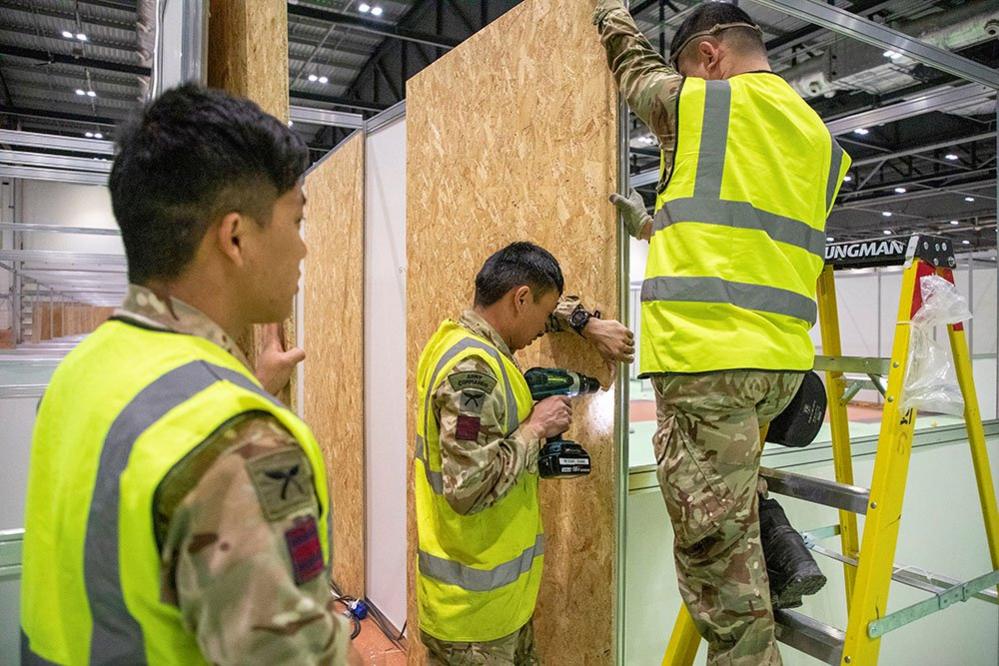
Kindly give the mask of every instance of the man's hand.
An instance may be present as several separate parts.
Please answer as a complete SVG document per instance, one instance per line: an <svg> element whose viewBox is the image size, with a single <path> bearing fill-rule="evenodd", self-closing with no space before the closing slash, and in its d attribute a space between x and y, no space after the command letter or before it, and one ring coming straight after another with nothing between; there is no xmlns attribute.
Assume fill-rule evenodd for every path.
<svg viewBox="0 0 999 666"><path fill-rule="evenodd" d="M609 200L622 216L627 232L635 239L650 240L652 231L652 218L648 213L641 195L633 187L627 198L617 193L611 194Z"/></svg>
<svg viewBox="0 0 999 666"><path fill-rule="evenodd" d="M288 383L295 366L305 358L305 351L297 347L285 350L283 326L278 323L273 323L262 326L262 337L263 343L261 352L258 356L254 374L268 392L277 396Z"/></svg>
<svg viewBox="0 0 999 666"><path fill-rule="evenodd" d="M551 396L536 403L531 413L520 427L529 437L540 439L554 436L566 431L571 424L572 408L568 397L562 396Z"/></svg>
<svg viewBox="0 0 999 666"><path fill-rule="evenodd" d="M596 348L605 361L631 363L634 359L635 349L633 332L616 320L604 320L593 317L587 323L581 334Z"/></svg>

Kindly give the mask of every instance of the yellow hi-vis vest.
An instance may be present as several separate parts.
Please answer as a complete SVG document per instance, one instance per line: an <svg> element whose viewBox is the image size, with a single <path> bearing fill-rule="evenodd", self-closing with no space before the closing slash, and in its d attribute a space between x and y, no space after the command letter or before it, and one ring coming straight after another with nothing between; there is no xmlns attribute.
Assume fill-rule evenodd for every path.
<svg viewBox="0 0 999 666"><path fill-rule="evenodd" d="M783 79L771 73L749 73L721 81L685 78L678 101L678 130L673 166L664 187L661 177L642 297L640 368L642 375L667 372L688 373L732 369L807 370L813 367L814 351L808 332L817 319L816 281L824 263L825 223L851 161L830 134L819 117Z"/></svg>
<svg viewBox="0 0 999 666"><path fill-rule="evenodd" d="M420 629L441 640L457 642L485 642L505 636L523 627L533 614L542 575L543 539L538 492L538 474L525 471L515 485L492 506L468 516L455 513L443 494L442 463L437 419L433 412L433 393L450 371L461 360L474 355L488 364L504 388L506 432L513 432L532 409L531 393L518 367L489 342L451 321L445 321L426 345L420 357L417 373L417 434L414 476L418 542L417 565L417 593Z"/></svg>
<svg viewBox="0 0 999 666"><path fill-rule="evenodd" d="M41 402L33 435L28 485L21 594L22 664L205 664L194 637L183 625L180 609L161 600L160 550L154 534L154 493L169 471L208 437L239 414L258 410L275 416L301 445L312 467L315 491L326 528L319 531L325 565L329 562L329 507L323 455L308 427L266 391L238 360L215 344L196 336L150 330L112 319L86 338L58 367Z"/></svg>

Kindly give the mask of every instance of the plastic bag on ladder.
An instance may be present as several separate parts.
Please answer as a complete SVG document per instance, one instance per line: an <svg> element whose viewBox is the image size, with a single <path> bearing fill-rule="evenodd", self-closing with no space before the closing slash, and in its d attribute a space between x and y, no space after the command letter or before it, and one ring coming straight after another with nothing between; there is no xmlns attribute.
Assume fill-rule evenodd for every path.
<svg viewBox="0 0 999 666"><path fill-rule="evenodd" d="M971 319L972 315L965 299L951 282L937 275L928 275L921 278L922 305L911 321L909 360L901 405L903 411L913 408L924 411L950 414L960 416L964 414L964 403L953 365L953 359L946 334L938 340L933 339L936 327Z"/></svg>

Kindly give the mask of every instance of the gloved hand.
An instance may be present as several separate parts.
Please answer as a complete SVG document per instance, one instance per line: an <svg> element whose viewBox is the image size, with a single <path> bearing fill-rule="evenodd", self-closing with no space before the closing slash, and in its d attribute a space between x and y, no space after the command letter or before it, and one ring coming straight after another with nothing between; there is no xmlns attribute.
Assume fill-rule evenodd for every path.
<svg viewBox="0 0 999 666"><path fill-rule="evenodd" d="M652 217L648 214L642 197L633 187L627 198L617 193L611 194L609 200L622 215L627 233L637 239L648 239L651 235L651 229Z"/></svg>

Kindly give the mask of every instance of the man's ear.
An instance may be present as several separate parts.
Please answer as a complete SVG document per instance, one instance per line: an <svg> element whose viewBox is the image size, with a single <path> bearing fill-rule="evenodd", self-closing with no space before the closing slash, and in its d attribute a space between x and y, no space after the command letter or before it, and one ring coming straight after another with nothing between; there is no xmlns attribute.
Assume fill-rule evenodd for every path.
<svg viewBox="0 0 999 666"><path fill-rule="evenodd" d="M245 260L243 243L247 225L251 221L238 212L230 212L220 218L215 231L215 237L216 243L221 252L231 260L235 265L242 267Z"/></svg>
<svg viewBox="0 0 999 666"><path fill-rule="evenodd" d="M697 48L698 54L705 71L710 72L718 65L721 53L720 52L721 46L719 42L715 42L709 39L705 39L699 43Z"/></svg>
<svg viewBox="0 0 999 666"><path fill-rule="evenodd" d="M521 285L513 290L514 308L514 312L518 314L522 312L529 302L533 301L532 291L530 287L526 285Z"/></svg>

